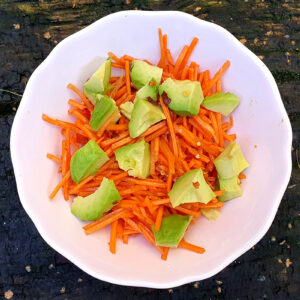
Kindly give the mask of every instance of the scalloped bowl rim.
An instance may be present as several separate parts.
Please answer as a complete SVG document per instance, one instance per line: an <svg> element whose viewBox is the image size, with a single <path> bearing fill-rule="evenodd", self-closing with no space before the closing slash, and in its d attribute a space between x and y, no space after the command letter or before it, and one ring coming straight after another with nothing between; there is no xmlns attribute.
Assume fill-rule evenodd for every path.
<svg viewBox="0 0 300 300"><path fill-rule="evenodd" d="M282 183L278 192L278 196L273 206L272 210L267 217L263 226L255 236L240 248L233 251L232 255L226 259L219 266L204 274L197 276L185 276L178 281L155 282L143 281L139 280L135 281L129 280L119 280L100 272L94 272L87 267L84 262L77 260L69 250L64 248L64 245L59 244L48 236L47 231L42 225L40 221L40 216L31 211L23 192L23 186L22 179L18 175L17 152L15 147L17 131L21 127L20 116L25 110L26 105L28 101L28 90L32 88L40 73L44 69L52 62L52 58L55 57L57 51L62 48L73 39L82 36L92 28L100 26L104 22L113 21L124 15L143 15L147 16L158 15L171 15L187 18L198 24L205 23L219 31L228 39L239 47L263 72L267 78L268 82L272 89L278 105L287 127L287 134L288 146L292 145L292 132L291 125L281 99L278 88L271 73L261 60L254 54L237 40L229 31L220 26L197 18L183 12L169 11L161 11L157 12L145 11L122 11L105 16L92 24L66 38L55 47L48 56L36 69L31 76L24 92L23 97L17 112L12 126L10 143L11 155L20 200L25 210L34 223L38 231L43 238L50 246L84 271L89 274L98 279L117 284L131 286L140 286L154 288L167 288L179 286L188 283L208 278L218 273L252 247L263 237L271 225L276 213L290 178L291 170L291 159L290 148L286 146L286 153L285 158L286 164L286 168L282 177Z"/></svg>

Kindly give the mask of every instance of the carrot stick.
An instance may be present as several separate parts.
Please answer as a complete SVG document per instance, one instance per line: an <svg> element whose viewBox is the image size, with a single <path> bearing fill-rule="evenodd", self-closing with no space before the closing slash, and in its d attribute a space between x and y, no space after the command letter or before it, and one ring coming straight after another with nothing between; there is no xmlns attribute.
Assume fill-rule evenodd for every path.
<svg viewBox="0 0 300 300"><path fill-rule="evenodd" d="M127 209L120 208L120 209L114 211L110 213L109 213L100 219L89 224L83 227L85 231L86 234L88 235L103 228L108 225L120 218L125 218L131 216L132 216L131 212Z"/></svg>
<svg viewBox="0 0 300 300"><path fill-rule="evenodd" d="M182 63L187 53L188 49L189 49L187 45L185 45L182 50L178 57L176 62L175 65L174 69L173 74L176 78L177 75L180 67L182 65L184 65L185 67L186 63L184 64Z"/></svg>
<svg viewBox="0 0 300 300"><path fill-rule="evenodd" d="M117 63L120 64L122 64L120 60L114 53L110 52L108 52L108 56Z"/></svg>
<svg viewBox="0 0 300 300"><path fill-rule="evenodd" d="M161 259L166 260L167 260L168 253L169 251L169 247L164 247L163 250L163 252L161 256Z"/></svg>
<svg viewBox="0 0 300 300"><path fill-rule="evenodd" d="M176 210L183 213L187 215L192 215L190 216L196 217L196 218L201 216L201 214L202 213L191 210L185 208L180 206L176 206L178 207L175 207L175 211Z"/></svg>
<svg viewBox="0 0 300 300"><path fill-rule="evenodd" d="M182 239L179 244L179 247L182 248L189 250L193 252L200 253L198 254L203 254L205 251L205 249L201 247L191 244L187 242L183 239Z"/></svg>
<svg viewBox="0 0 300 300"><path fill-rule="evenodd" d="M154 205L157 205L170 204L170 199L168 198L164 199L163 199L152 201L153 206Z"/></svg>
<svg viewBox="0 0 300 300"><path fill-rule="evenodd" d="M54 161L55 162L59 164L61 164L62 163L61 159L54 155L47 153L47 158Z"/></svg>
<svg viewBox="0 0 300 300"><path fill-rule="evenodd" d="M163 110L165 117L166 115L167 122L171 137L172 140L173 150L175 158L178 158L178 149L176 141L176 138L173 126L173 123L170 114L169 110L166 105L165 105L163 101L162 96L160 96L159 99L161 106Z"/></svg>
<svg viewBox="0 0 300 300"><path fill-rule="evenodd" d="M64 128L69 128L76 132L77 132L81 131L77 128L77 126L73 124L68 122L62 121L55 119L53 119L45 114L42 114L42 119L47 122L53 125Z"/></svg>
<svg viewBox="0 0 300 300"><path fill-rule="evenodd" d="M130 71L129 62L127 59L125 62L125 74L126 80L127 94L130 95L131 95L130 77Z"/></svg>
<svg viewBox="0 0 300 300"><path fill-rule="evenodd" d="M225 71L229 68L230 64L230 61L227 60L214 76L209 82L205 88L203 92L204 92L204 95L206 95L216 83L221 77Z"/></svg>
<svg viewBox="0 0 300 300"><path fill-rule="evenodd" d="M98 131L97 134L98 137L101 137L104 132L109 124L114 120L117 115L118 115L119 111L118 110L116 111L106 120Z"/></svg>
<svg viewBox="0 0 300 300"><path fill-rule="evenodd" d="M165 62L164 53L163 37L161 28L158 29L159 36L160 52L160 57L161 57L159 62L158 65L159 67L163 67Z"/></svg>
<svg viewBox="0 0 300 300"><path fill-rule="evenodd" d="M183 80L187 79L187 75L189 71L189 67L187 66L185 66L181 74L181 78L179 79Z"/></svg>
<svg viewBox="0 0 300 300"><path fill-rule="evenodd" d="M224 147L224 141L222 127L222 123L221 119L222 117L220 113L217 113L217 121L219 132L219 143L220 147Z"/></svg>
<svg viewBox="0 0 300 300"><path fill-rule="evenodd" d="M80 97L82 101L88 109L89 111L93 111L93 106L92 104L84 94L77 88L72 84L70 82L67 86L67 88L71 89L74 92Z"/></svg>
<svg viewBox="0 0 300 300"><path fill-rule="evenodd" d="M150 160L150 173L152 176L155 175L155 152L154 148L155 144L155 140L152 140L150 144L150 151L151 155Z"/></svg>
<svg viewBox="0 0 300 300"><path fill-rule="evenodd" d="M173 59L171 53L169 49L165 50L167 51L167 60L169 64L169 65L173 66Z"/></svg>
<svg viewBox="0 0 300 300"><path fill-rule="evenodd" d="M89 120L77 110L73 110L69 112L78 118L78 119L84 123L89 123Z"/></svg>
<svg viewBox="0 0 300 300"><path fill-rule="evenodd" d="M214 191L214 193L216 197L221 196L224 194L225 190L220 190L218 191Z"/></svg>
<svg viewBox="0 0 300 300"><path fill-rule="evenodd" d="M114 151L119 148L127 144L131 144L130 143L135 141L135 139L133 139L130 137L126 137L126 138L121 139L123 140L119 140L119 141L114 143L111 148L112 148L113 152Z"/></svg>
<svg viewBox="0 0 300 300"><path fill-rule="evenodd" d="M73 106L77 108L82 110L86 108L86 106L72 99L69 99L68 103Z"/></svg>
<svg viewBox="0 0 300 300"><path fill-rule="evenodd" d="M166 133L168 129L167 127L162 127L162 128L156 131L150 135L149 134L146 138L145 136L145 141L148 142L149 142L154 139L157 138L162 135Z"/></svg>
<svg viewBox="0 0 300 300"><path fill-rule="evenodd" d="M118 219L112 223L111 227L110 242L109 244L110 248L110 252L113 254L117 253L116 252L116 245L117 231L118 223Z"/></svg>
<svg viewBox="0 0 300 300"><path fill-rule="evenodd" d="M159 231L161 224L163 216L164 206L160 206L160 209L159 207L155 222L154 230L157 232Z"/></svg>
<svg viewBox="0 0 300 300"><path fill-rule="evenodd" d="M64 184L68 179L69 181L70 175L70 171L68 171L59 183L52 192L49 197L52 200L56 195L59 190Z"/></svg>
<svg viewBox="0 0 300 300"><path fill-rule="evenodd" d="M181 64L181 68L183 68L187 63L191 55L199 40L196 36L192 41L190 45L187 50L183 60L182 60Z"/></svg>
<svg viewBox="0 0 300 300"><path fill-rule="evenodd" d="M154 125L147 129L144 133L139 136L141 137L145 137L162 128L166 126L166 122L164 121L162 121Z"/></svg>
<svg viewBox="0 0 300 300"><path fill-rule="evenodd" d="M242 173L241 172L238 176L239 179L246 179L246 175Z"/></svg>
<svg viewBox="0 0 300 300"><path fill-rule="evenodd" d="M123 139L124 138L125 138L129 136L129 132L127 131L120 134L120 135L114 138L110 139L108 139L102 142L101 145L103 147L107 147ZM128 125L126 125L127 127L128 129Z"/></svg>

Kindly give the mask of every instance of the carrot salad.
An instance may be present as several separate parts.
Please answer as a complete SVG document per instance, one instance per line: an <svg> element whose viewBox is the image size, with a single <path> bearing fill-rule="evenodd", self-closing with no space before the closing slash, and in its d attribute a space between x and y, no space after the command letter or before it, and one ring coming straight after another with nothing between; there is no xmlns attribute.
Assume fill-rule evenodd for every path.
<svg viewBox="0 0 300 300"><path fill-rule="evenodd" d="M118 239L127 244L130 238L140 234L153 246L159 251L163 260L168 258L169 247L156 246L152 225L156 233L160 230L163 218L174 214L193 217L189 229L194 222L194 218L201 218L201 210L205 208L221 209L225 203L218 200L225 190L216 189L218 177L217 171L214 165L214 160L221 154L228 142L232 142L236 139L236 135L228 132L234 125L233 117L224 118L220 113L209 110L201 105L199 112L196 116L181 116L175 113L169 108L166 99L161 95L156 103L162 109L165 119L151 126L142 134L136 138L131 138L129 131L129 120L122 114L116 123L112 122L119 111L112 114L96 132L89 125L94 106L81 89L70 83L67 87L74 92L74 98L68 101L70 106L68 113L74 117L72 122L54 119L44 113L41 119L60 128L63 136L60 155L47 154L47 158L57 164L58 171L61 175L61 179L50 195L50 199L54 198L61 188L66 201L76 196L85 197L94 193L99 187L104 177L113 181L121 197L120 201L116 204L98 220L91 222L82 228L87 235L91 234L109 225L111 229L109 247L111 253L116 253ZM189 62L190 57L198 42L198 37L194 38L189 45L184 46L178 57L174 59L168 46L168 36L159 29L160 59L157 66L163 69L161 83L168 79L199 81L202 88L204 97L210 96L222 91L222 76L230 66L230 62L226 61L215 74L211 74L209 70L202 70L200 65L195 61ZM195 169L202 169L205 180L215 194L214 198L206 204L198 202L194 203L185 203L173 208L168 194L176 180L187 172ZM123 146L135 143L143 139L150 145L150 175L145 179L141 179L130 176L127 172L119 168L115 155L115 151ZM110 159L102 165L97 173L88 176L77 184L72 179L70 171L70 161L74 153L91 140L95 141ZM111 89L105 94L115 100L116 105L119 109L122 104L134 101L137 89L131 81L130 72L131 62L137 59L126 54L120 57L109 51L112 68L122 69L120 76L110 78ZM205 249L190 243L183 238L177 246L198 253L204 253ZM241 174L239 178L244 179L245 175ZM148 64L152 65L149 61L145 60Z"/></svg>

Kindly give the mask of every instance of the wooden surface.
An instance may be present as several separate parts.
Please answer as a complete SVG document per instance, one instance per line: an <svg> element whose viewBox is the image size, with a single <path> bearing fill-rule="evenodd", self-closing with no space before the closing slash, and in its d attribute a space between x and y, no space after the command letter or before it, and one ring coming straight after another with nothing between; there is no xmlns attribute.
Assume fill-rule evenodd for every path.
<svg viewBox="0 0 300 300"><path fill-rule="evenodd" d="M300 203L300 172L297 154L300 147L300 97L299 50L300 36L299 1L201 1L179 0L172 1L146 0L127 1L123 0L103 1L90 0L66 1L16 1L0 0L0 175L0 299L10 299L158 299L299 299L300 289ZM38 234L32 222L21 207L16 189L9 151L9 138L11 125L27 81L33 71L45 58L57 43L69 35L110 13L129 9L158 10L180 10L225 27L265 62L272 72L277 82L293 127L293 170L292 177L272 226L266 235L256 246L234 262L219 274L209 279L168 290L155 290L143 288L132 288L118 286L96 280L83 272L49 247Z"/></svg>

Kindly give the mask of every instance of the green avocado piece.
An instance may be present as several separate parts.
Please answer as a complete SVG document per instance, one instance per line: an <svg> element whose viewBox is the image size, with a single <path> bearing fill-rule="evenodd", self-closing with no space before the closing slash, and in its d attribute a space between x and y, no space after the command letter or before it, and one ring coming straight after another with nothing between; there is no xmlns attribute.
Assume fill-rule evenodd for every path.
<svg viewBox="0 0 300 300"><path fill-rule="evenodd" d="M163 71L163 69L156 66L153 66L143 61L139 60L135 60L131 62L131 67L130 76L133 83L136 88L139 89L146 85L147 84L152 80L157 83L158 86L160 84Z"/></svg>
<svg viewBox="0 0 300 300"><path fill-rule="evenodd" d="M99 94L104 94L107 90L110 87L109 82L111 75L111 61L109 57L99 68L90 78L83 86L84 86L84 92L91 102L95 105L96 103L96 95Z"/></svg>
<svg viewBox="0 0 300 300"><path fill-rule="evenodd" d="M200 109L200 105L203 100L203 94L200 82L196 81L184 80L174 80L169 78L162 83L159 87L159 94L161 95L165 92L171 101L168 106L172 110L178 114L182 116L197 115Z"/></svg>
<svg viewBox="0 0 300 300"><path fill-rule="evenodd" d="M221 113L222 115L227 116L238 106L239 102L239 98L233 94L228 92L227 93L221 92L210 96L206 97L203 101L202 105L207 109L212 111Z"/></svg>
<svg viewBox="0 0 300 300"><path fill-rule="evenodd" d="M134 138L138 137L140 135L144 132L152 125L166 118L161 108L161 107L152 104L146 100L144 100L140 99L134 103L134 107L132 112L131 117L129 124L129 132L131 137Z"/></svg>
<svg viewBox="0 0 300 300"><path fill-rule="evenodd" d="M98 170L103 164L109 160L106 154L98 145L95 141L91 140L89 142L75 152L72 157L70 163L70 170L71 176L73 181L77 184L84 179L90 175L97 174Z"/></svg>
<svg viewBox="0 0 300 300"><path fill-rule="evenodd" d="M93 221L98 219L102 217L104 213L108 211L113 207L114 203L121 201L121 196L116 188L113 180L110 180L104 177L98 189L92 194L86 197L79 196L74 199L72 205L71 210L72 214L85 221Z"/></svg>
<svg viewBox="0 0 300 300"><path fill-rule="evenodd" d="M139 142L121 147L115 151L115 155L119 165L120 169L127 171L130 176L137 177L143 179L147 178L150 174L150 145L143 140L139 141Z"/></svg>
<svg viewBox="0 0 300 300"><path fill-rule="evenodd" d="M248 163L245 159L243 155L240 147L238 143L230 142L226 147L222 153L214 160L214 164L217 170L219 178L226 179L236 176L250 165Z"/></svg>
<svg viewBox="0 0 300 300"><path fill-rule="evenodd" d="M203 208L205 209L201 209L201 213L209 220L215 220L219 218L217 217L219 217L221 213L219 209L211 208Z"/></svg>
<svg viewBox="0 0 300 300"><path fill-rule="evenodd" d="M126 102L120 105L120 109L122 114L127 118L130 120L131 118L132 110L133 112L134 103L130 102L132 101L127 101L129 102Z"/></svg>
<svg viewBox="0 0 300 300"><path fill-rule="evenodd" d="M225 190L224 194L218 197L219 201L223 201L222 202L236 198L242 196L242 190L239 185L240 181L238 178L238 176L234 176L234 177L227 179L223 179L219 177L219 180L220 190Z"/></svg>
<svg viewBox="0 0 300 300"><path fill-rule="evenodd" d="M150 98L155 101L157 101L158 86L154 81L154 79L151 80L153 81L151 81L145 85L140 89L138 90L136 94L135 101L140 100L138 99L148 100L148 98ZM149 86L150 82L154 82L154 85L155 84L154 86L150 85Z"/></svg>
<svg viewBox="0 0 300 300"><path fill-rule="evenodd" d="M186 230L192 219L192 216L188 216L178 215L173 214L168 216L164 217L161 224L160 229L158 232L156 232L153 224L152 228L153 234L154 232L155 242L156 246L168 247L177 248L180 242L183 237Z"/></svg>
<svg viewBox="0 0 300 300"><path fill-rule="evenodd" d="M108 96L96 95L96 104L95 104L93 112L91 114L91 119L89 123L92 129L95 131L99 130L100 128L112 114L119 110L118 109L114 100ZM116 117L112 120L112 124L118 121L120 117L120 113L118 113Z"/></svg>
<svg viewBox="0 0 300 300"><path fill-rule="evenodd" d="M170 200L173 207L177 206L184 203L192 203L199 202L207 204L210 201L216 196L210 187L206 182L201 169L195 169L190 171L189 171L179 178L174 184L169 194Z"/></svg>

